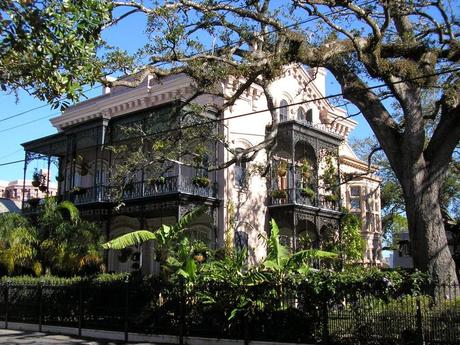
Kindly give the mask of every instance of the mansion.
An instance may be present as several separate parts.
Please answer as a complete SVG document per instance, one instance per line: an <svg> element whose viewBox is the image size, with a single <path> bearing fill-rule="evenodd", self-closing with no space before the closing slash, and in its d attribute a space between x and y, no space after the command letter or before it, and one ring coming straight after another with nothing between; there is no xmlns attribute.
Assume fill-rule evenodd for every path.
<svg viewBox="0 0 460 345"><path fill-rule="evenodd" d="M109 188L117 160L110 148L127 139L120 135L120 128L149 123L159 126L167 120L173 105L189 96L193 91L190 78L181 73L159 81L147 77L137 88L117 87L104 89L103 95L77 104L50 121L57 130L56 134L22 144L26 153L26 167L37 158L55 166L58 183L56 194L61 198L74 201L85 219L96 221L109 239L137 229L156 229L162 224L174 224L178 218L197 206L207 205L209 210L189 227L190 237L205 242L210 248L219 248L230 245L248 248L250 263L259 262L265 255L264 235L269 231L269 219L274 218L279 226L282 241L295 251L309 246L319 248L327 236L339 236L343 206L362 219L361 235L366 244L364 264L381 265L381 232L379 179L374 175L375 169L359 159L348 144L348 136L358 123L348 117L344 110L333 106L324 98L326 74L322 68L314 71L298 66L285 67L284 74L270 85L278 111L279 123L275 146L271 152L260 151L252 161L238 161L229 167L208 172L178 161L165 162L169 166L161 175L161 181L148 169L139 171L122 193L122 204L117 208ZM216 165L232 158L234 153L261 143L272 130L271 118L263 91L259 86L254 84L220 115L211 112L205 116L215 121L216 131L226 139L227 146L218 141L206 144L210 151L206 160ZM127 252L109 251L106 258L109 271L128 271L140 268L146 272L154 272L157 268L154 260L153 245L148 242ZM221 83L224 94L231 95L240 81L231 79ZM194 101L200 104L219 104L223 101L213 96L201 96ZM24 202L23 212L33 212L35 208Z"/></svg>

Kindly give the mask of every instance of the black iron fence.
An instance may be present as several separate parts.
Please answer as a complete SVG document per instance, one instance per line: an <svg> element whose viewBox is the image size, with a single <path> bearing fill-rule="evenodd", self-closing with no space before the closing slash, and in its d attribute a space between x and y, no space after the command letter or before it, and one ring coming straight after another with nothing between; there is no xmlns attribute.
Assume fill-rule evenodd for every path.
<svg viewBox="0 0 460 345"><path fill-rule="evenodd" d="M458 296L459 286L439 286L429 294L407 295L396 298L378 298L370 296L344 298L339 302L331 298L313 298L308 288L270 285L244 286L231 286L221 283L208 283L193 287L183 284L168 284L141 280L137 282L83 283L67 285L0 284L0 320L4 321L7 329L9 322L24 322L38 324L40 329L44 325L67 326L81 328L125 331L126 341L129 332L178 335L181 340L186 336L295 342L339 344L437 344L449 345L460 344L460 300Z"/></svg>

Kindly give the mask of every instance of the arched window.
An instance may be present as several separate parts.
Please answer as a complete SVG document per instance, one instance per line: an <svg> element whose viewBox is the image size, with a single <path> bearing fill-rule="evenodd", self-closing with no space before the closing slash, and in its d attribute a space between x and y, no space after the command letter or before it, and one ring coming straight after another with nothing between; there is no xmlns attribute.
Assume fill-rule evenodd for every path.
<svg viewBox="0 0 460 345"><path fill-rule="evenodd" d="M298 108L297 115L297 120L301 122L305 121L306 120L305 116L305 112L303 108L299 107L301 108Z"/></svg>
<svg viewBox="0 0 460 345"><path fill-rule="evenodd" d="M282 122L287 121L288 119L288 104L286 100L282 99L280 102L279 116L280 116L279 121Z"/></svg>
<svg viewBox="0 0 460 345"><path fill-rule="evenodd" d="M249 238L248 240L248 235L246 232L242 231L236 231L234 237L234 245L237 250L245 250L248 248Z"/></svg>
<svg viewBox="0 0 460 345"><path fill-rule="evenodd" d="M243 188L247 186L247 163L241 160L238 160L235 164L235 185L238 187ZM244 149L240 148L236 148L236 153L240 153Z"/></svg>
<svg viewBox="0 0 460 345"><path fill-rule="evenodd" d="M306 114L305 120L310 123L314 122L313 121L313 110L311 109L309 109Z"/></svg>

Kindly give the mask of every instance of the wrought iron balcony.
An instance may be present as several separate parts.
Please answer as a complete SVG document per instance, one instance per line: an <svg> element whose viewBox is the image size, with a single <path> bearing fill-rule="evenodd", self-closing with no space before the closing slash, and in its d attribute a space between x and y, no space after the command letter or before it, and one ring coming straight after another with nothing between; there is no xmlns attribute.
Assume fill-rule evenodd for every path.
<svg viewBox="0 0 460 345"><path fill-rule="evenodd" d="M179 193L192 195L209 198L216 198L217 194L217 187L215 183L208 186L198 186L194 184L190 178L179 176L171 176L153 183L149 181L142 181L134 182L126 186L123 195L123 200L131 200ZM78 205L99 202L110 202L109 186L101 185L83 189L77 193L71 193L69 199Z"/></svg>
<svg viewBox="0 0 460 345"><path fill-rule="evenodd" d="M339 202L335 200L332 200L331 196L325 195L320 195L319 198L306 196L302 188L291 189L275 190L269 191L269 206L289 205L293 205L308 206L337 211L339 210Z"/></svg>

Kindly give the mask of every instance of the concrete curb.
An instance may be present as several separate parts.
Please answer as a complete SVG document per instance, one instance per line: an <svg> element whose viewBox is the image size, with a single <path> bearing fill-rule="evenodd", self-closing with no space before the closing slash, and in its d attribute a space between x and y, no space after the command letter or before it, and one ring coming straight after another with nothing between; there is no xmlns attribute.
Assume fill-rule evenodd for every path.
<svg viewBox="0 0 460 345"><path fill-rule="evenodd" d="M128 335L129 342L143 342L167 344L179 344L179 336L165 335L143 334L130 332ZM90 329L81 328L81 337L88 338L106 340L124 341L125 336L125 332ZM193 337L184 337L184 344L191 345L245 345L243 340L209 338ZM67 335L78 336L78 328L70 327L47 325L42 325L42 332L46 332ZM39 324L8 322L8 329L26 331L39 332ZM250 341L250 345L310 345L312 344L298 343L287 343L260 341ZM5 328L5 322L0 320L0 328Z"/></svg>

